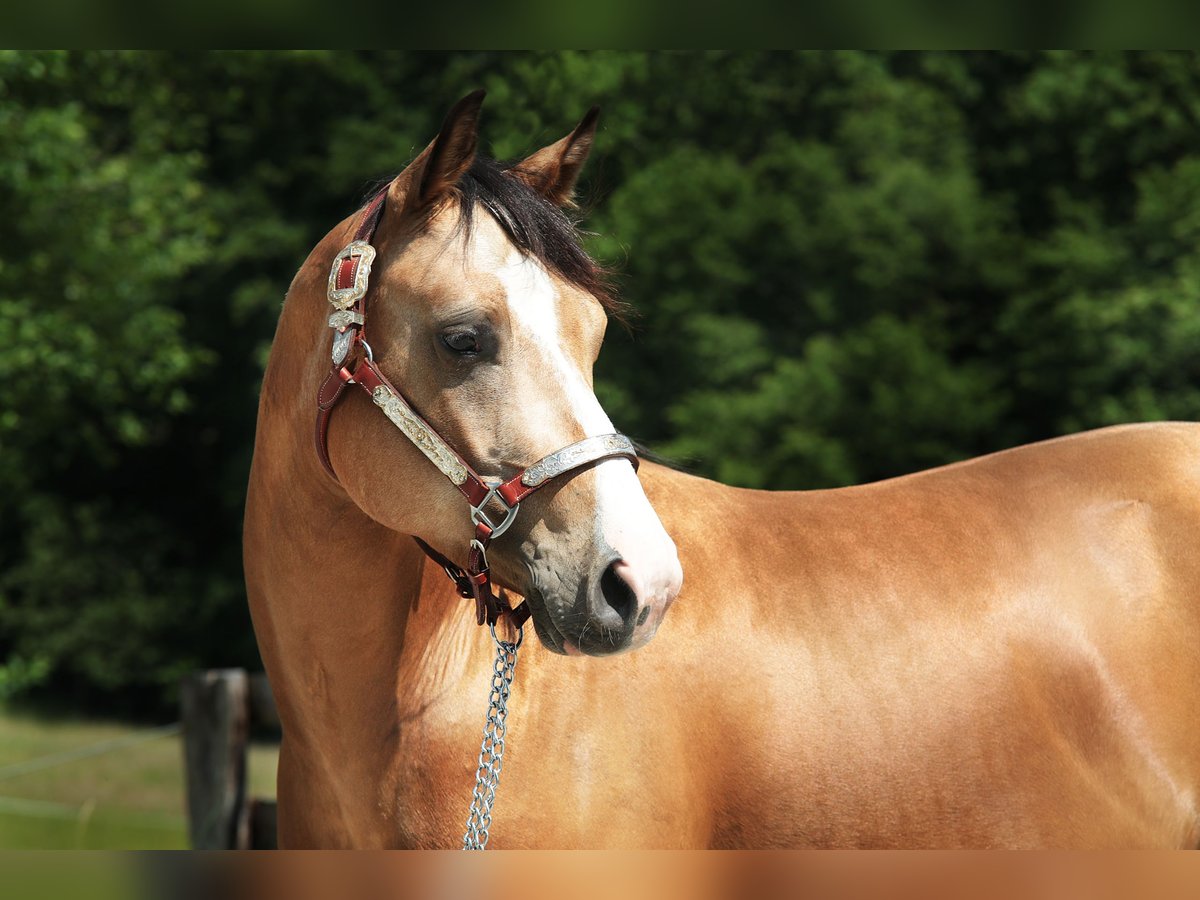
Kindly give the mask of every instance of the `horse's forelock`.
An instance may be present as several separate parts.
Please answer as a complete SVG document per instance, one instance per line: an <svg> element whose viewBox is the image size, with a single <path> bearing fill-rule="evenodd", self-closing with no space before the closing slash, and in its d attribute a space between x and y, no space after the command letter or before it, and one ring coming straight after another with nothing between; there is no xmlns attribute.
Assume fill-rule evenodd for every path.
<svg viewBox="0 0 1200 900"><path fill-rule="evenodd" d="M482 206L518 248L538 260L550 271L595 297L611 316L621 321L627 320L629 309L615 294L610 270L593 259L582 246L581 234L575 223L564 211L508 172L508 165L479 155L455 186L459 207L459 231L468 239L473 229L476 206ZM386 188L386 183L375 190Z"/></svg>

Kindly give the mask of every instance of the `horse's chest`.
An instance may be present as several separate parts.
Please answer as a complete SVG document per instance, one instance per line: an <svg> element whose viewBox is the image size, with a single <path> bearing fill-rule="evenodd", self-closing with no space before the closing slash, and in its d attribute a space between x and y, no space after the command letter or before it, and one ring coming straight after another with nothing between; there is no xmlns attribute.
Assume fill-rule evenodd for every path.
<svg viewBox="0 0 1200 900"><path fill-rule="evenodd" d="M707 841L707 817L696 802L703 793L696 784L694 770L678 766L673 736L665 729L654 739L631 740L624 729L582 729L569 719L520 705L514 708L508 724L502 770L493 813L491 847L663 847L704 845ZM483 710L465 717L460 711L429 714L409 728L400 742L387 796L394 844L411 847L452 847L460 845L475 785L483 723Z"/></svg>

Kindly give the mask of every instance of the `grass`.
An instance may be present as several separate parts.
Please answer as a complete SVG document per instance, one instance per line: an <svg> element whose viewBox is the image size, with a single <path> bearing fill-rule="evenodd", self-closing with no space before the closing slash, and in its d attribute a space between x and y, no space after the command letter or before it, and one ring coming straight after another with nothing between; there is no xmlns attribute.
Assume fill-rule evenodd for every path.
<svg viewBox="0 0 1200 900"><path fill-rule="evenodd" d="M0 849L159 849L187 847L183 757L180 734L117 723L58 718L48 719L0 708ZM271 744L253 744L249 756L249 785L251 796L274 797L277 747ZM106 751L81 757L85 747ZM35 759L48 764L43 768L33 768Z"/></svg>

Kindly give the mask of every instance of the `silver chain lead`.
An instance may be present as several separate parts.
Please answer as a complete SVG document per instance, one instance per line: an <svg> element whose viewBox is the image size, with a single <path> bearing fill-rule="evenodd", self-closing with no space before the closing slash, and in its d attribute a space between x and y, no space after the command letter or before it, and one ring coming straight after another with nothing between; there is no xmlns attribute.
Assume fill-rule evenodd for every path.
<svg viewBox="0 0 1200 900"><path fill-rule="evenodd" d="M493 625L491 631L497 649L490 689L489 707L485 723L474 788L462 846L462 850L483 850L487 847L492 819L492 810L501 772L505 742L507 707L517 661L517 652L523 640L523 631L519 629L516 642L500 641Z"/></svg>

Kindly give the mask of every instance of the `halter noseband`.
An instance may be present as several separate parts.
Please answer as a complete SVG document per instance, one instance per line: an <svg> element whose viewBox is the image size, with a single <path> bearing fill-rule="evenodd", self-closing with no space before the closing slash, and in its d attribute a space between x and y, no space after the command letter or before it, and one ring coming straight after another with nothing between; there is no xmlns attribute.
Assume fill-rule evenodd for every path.
<svg viewBox="0 0 1200 900"><path fill-rule="evenodd" d="M506 480L483 478L431 427L378 368L365 337L369 276L376 252L371 243L382 215L387 193L386 187L372 199L365 209L352 241L335 257L328 283L328 298L332 308L328 323L334 332L331 369L318 391L315 441L318 457L329 474L337 481L328 453L328 431L332 411L350 384L358 384L389 419L466 497L475 529L465 571L414 535L424 552L447 572L462 597L475 600L477 623L493 625L505 614L518 629L531 615L526 601L511 609L493 590L486 553L491 540L505 533L517 516L521 499L555 479L609 458L625 458L637 469L638 461L633 445L625 435L615 433L589 437L550 454ZM346 362L356 345L363 351L354 362Z"/></svg>

